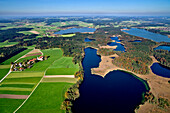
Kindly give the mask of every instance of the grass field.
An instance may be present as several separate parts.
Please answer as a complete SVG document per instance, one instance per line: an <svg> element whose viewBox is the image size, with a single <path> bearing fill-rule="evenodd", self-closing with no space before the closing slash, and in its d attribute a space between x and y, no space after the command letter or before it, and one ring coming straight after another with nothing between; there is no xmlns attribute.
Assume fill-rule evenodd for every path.
<svg viewBox="0 0 170 113"><path fill-rule="evenodd" d="M32 50L33 49L27 49L14 56L0 64L6 65L11 64L9 63L13 62L24 55Z"/></svg>
<svg viewBox="0 0 170 113"><path fill-rule="evenodd" d="M74 58L70 57L63 57L57 60L50 66L46 72L46 75L74 75L75 72L79 70L79 66L80 65L76 64L77 65L73 64L72 59Z"/></svg>
<svg viewBox="0 0 170 113"><path fill-rule="evenodd" d="M17 82L22 83L38 83L40 81L41 77L32 77L24 78L20 77L22 78L4 78L6 79L2 82L5 83Z"/></svg>
<svg viewBox="0 0 170 113"><path fill-rule="evenodd" d="M49 75L75 75L73 74L79 70L80 69L76 68L49 68L46 73L47 77Z"/></svg>
<svg viewBox="0 0 170 113"><path fill-rule="evenodd" d="M0 98L0 113L12 113L16 108L17 110L17 107L25 100L23 99L6 99Z"/></svg>
<svg viewBox="0 0 170 113"><path fill-rule="evenodd" d="M3 87L15 87L28 88L33 88L35 86L32 84L1 84L0 86Z"/></svg>
<svg viewBox="0 0 170 113"><path fill-rule="evenodd" d="M55 78L43 78L42 82L63 82L72 83L76 83L77 81L77 79L75 78L66 78L59 77Z"/></svg>
<svg viewBox="0 0 170 113"><path fill-rule="evenodd" d="M12 91L0 90L0 94L9 94L22 95L28 95L32 92L30 91Z"/></svg>
<svg viewBox="0 0 170 113"><path fill-rule="evenodd" d="M64 99L64 94L67 89L73 84L71 83L41 83L32 95L27 101L18 111L18 113L49 113L47 112L56 113L64 113L64 111L60 109L62 103Z"/></svg>
<svg viewBox="0 0 170 113"><path fill-rule="evenodd" d="M9 72L10 68L6 68L4 69L0 69L0 80Z"/></svg>
<svg viewBox="0 0 170 113"><path fill-rule="evenodd" d="M72 37L76 35L77 34L68 34L64 35L60 35L63 37Z"/></svg>
<svg viewBox="0 0 170 113"><path fill-rule="evenodd" d="M44 73L42 72L26 72L22 71L24 72L13 72L6 78L19 78L32 77L42 77Z"/></svg>

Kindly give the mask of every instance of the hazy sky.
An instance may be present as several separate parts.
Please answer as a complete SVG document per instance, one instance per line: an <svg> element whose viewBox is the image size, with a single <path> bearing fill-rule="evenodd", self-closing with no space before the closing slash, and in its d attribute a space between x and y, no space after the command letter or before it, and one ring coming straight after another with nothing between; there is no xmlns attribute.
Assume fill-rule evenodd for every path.
<svg viewBox="0 0 170 113"><path fill-rule="evenodd" d="M14 14L12 15L23 14L64 14L71 14L103 14L107 13L120 14L135 14L158 15L156 16L163 15L170 15L170 0L0 0L0 15L9 14L7 15Z"/></svg>

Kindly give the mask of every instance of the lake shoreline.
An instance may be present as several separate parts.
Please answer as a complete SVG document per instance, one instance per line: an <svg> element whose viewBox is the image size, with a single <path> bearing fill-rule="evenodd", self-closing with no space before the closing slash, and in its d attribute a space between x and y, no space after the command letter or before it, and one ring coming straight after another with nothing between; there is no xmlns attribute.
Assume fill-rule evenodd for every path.
<svg viewBox="0 0 170 113"><path fill-rule="evenodd" d="M157 99L160 97L166 98L166 99L170 100L170 91L168 85L169 85L168 80L170 80L169 78L165 78L157 75L153 73L151 69L150 68L149 74L143 75L135 73L131 71L127 70L126 69L115 66L112 62L113 62L113 59L110 57L115 57L114 55L106 56L100 55L101 57L101 61L98 68L93 68L91 69L91 73L97 75L102 76L104 78L106 74L110 72L115 70L119 70L131 73L144 80L148 83L150 90ZM138 105L140 106L139 109L134 110L139 113L148 112L152 111L152 112L156 110L156 111L160 111L159 110L157 107L157 105L152 104L147 101L142 105ZM158 62L153 56L149 56L152 58L152 64L148 66L149 68L151 67L153 63L158 63ZM117 55L116 57L118 57Z"/></svg>

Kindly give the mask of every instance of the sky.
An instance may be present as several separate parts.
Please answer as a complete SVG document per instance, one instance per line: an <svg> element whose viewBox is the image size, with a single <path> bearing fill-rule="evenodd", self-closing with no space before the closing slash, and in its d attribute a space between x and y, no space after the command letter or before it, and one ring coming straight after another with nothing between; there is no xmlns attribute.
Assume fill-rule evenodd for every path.
<svg viewBox="0 0 170 113"><path fill-rule="evenodd" d="M103 14L132 15L139 15L162 16L170 16L170 0L0 0L0 15L44 15L67 14Z"/></svg>

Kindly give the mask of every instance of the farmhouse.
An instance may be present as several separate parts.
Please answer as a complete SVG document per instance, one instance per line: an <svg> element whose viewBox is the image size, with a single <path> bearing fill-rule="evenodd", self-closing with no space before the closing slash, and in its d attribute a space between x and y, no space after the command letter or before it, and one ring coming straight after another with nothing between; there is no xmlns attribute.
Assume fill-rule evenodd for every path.
<svg viewBox="0 0 170 113"><path fill-rule="evenodd" d="M43 56L41 56L36 58L38 59L36 60L43 61Z"/></svg>

